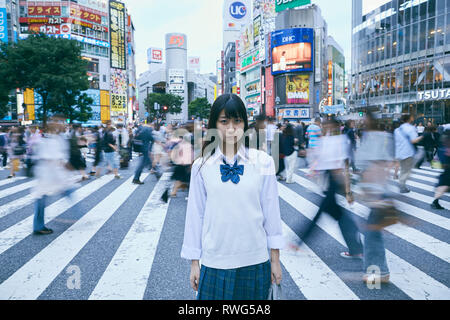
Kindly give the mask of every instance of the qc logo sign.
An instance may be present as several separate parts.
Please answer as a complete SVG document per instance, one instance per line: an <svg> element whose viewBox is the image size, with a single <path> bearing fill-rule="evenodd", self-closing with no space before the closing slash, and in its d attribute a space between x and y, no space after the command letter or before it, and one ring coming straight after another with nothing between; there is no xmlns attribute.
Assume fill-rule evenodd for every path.
<svg viewBox="0 0 450 320"><path fill-rule="evenodd" d="M230 9L230 14L233 18L237 19L241 19L245 17L247 13L247 9L245 5L241 2L235 2L231 4Z"/></svg>

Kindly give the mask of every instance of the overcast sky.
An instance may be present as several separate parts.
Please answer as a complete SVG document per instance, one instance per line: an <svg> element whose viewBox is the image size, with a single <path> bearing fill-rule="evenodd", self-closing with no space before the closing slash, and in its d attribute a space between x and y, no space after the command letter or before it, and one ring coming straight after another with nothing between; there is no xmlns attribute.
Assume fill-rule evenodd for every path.
<svg viewBox="0 0 450 320"><path fill-rule="evenodd" d="M199 56L201 60L201 73L215 72L215 62L222 48L222 0L124 0L128 7L136 29L135 38L137 53L136 57L137 75L147 71L146 54L148 47L155 47L164 48L164 37L166 33L175 32L186 33L188 40L188 56ZM351 38L351 0L311 0L321 8L322 14L328 24L328 32L342 47L346 56L346 69L350 70Z"/></svg>

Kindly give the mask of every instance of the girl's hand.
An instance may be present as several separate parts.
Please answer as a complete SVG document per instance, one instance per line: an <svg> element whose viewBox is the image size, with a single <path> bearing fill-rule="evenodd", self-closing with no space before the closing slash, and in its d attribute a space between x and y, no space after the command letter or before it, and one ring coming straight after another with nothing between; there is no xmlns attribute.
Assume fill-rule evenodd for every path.
<svg viewBox="0 0 450 320"><path fill-rule="evenodd" d="M276 283L278 285L281 283L282 279L282 271L279 259L278 261L272 261L271 264L271 281L272 283Z"/></svg>
<svg viewBox="0 0 450 320"><path fill-rule="evenodd" d="M194 291L198 291L199 280L200 276L200 267L198 261L199 260L193 260L191 265L190 280L191 287L192 287Z"/></svg>

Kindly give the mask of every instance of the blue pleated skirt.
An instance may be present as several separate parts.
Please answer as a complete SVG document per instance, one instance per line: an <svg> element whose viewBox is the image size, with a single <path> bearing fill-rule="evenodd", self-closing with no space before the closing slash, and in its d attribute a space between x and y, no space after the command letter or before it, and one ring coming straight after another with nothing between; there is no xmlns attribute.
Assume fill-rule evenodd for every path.
<svg viewBox="0 0 450 320"><path fill-rule="evenodd" d="M200 300L267 300L268 295L271 284L271 269L270 260L269 261L256 265L233 269L226 269L228 270L210 268L202 265L200 273L199 285L197 299Z"/></svg>

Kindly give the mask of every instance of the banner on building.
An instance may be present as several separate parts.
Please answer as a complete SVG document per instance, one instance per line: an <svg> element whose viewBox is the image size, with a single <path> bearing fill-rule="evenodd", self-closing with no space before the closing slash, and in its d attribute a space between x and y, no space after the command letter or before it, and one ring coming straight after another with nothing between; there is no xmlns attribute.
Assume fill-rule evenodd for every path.
<svg viewBox="0 0 450 320"><path fill-rule="evenodd" d="M309 75L288 75L286 81L286 90L287 104L309 104L309 94L310 86Z"/></svg>
<svg viewBox="0 0 450 320"><path fill-rule="evenodd" d="M270 117L276 116L275 115L275 109L274 111L275 103L274 81L274 77L271 73L271 69L272 68L269 67L265 68L265 93L266 91L265 98L265 103L266 115Z"/></svg>
<svg viewBox="0 0 450 320"><path fill-rule="evenodd" d="M288 9L297 7L310 4L311 2L311 0L275 0L276 6L276 12L280 12L285 10Z"/></svg>
<svg viewBox="0 0 450 320"><path fill-rule="evenodd" d="M200 72L200 57L189 57L188 60L188 68L191 70L195 71Z"/></svg>
<svg viewBox="0 0 450 320"><path fill-rule="evenodd" d="M287 108L285 109L280 109L278 115L278 117L282 119L285 118L305 119L310 119L310 108Z"/></svg>
<svg viewBox="0 0 450 320"><path fill-rule="evenodd" d="M0 41L3 42L7 43L8 41L8 29L7 20L6 1L4 0L0 0Z"/></svg>
<svg viewBox="0 0 450 320"><path fill-rule="evenodd" d="M100 93L100 100L101 112L100 117L101 115L101 121L104 122L110 120L110 92L105 90L101 90Z"/></svg>
<svg viewBox="0 0 450 320"><path fill-rule="evenodd" d="M111 111L114 112L126 112L127 108L127 99L126 95L115 94L111 93Z"/></svg>
<svg viewBox="0 0 450 320"><path fill-rule="evenodd" d="M44 6L40 5L38 6L32 5L28 5L28 16L61 16L61 7L59 6Z"/></svg>
<svg viewBox="0 0 450 320"><path fill-rule="evenodd" d="M169 89L169 93L178 95L183 96L185 92L185 70L181 69L169 69L168 74Z"/></svg>
<svg viewBox="0 0 450 320"><path fill-rule="evenodd" d="M111 67L119 69L126 70L126 32L125 7L123 3L115 1L110 1L110 33L111 55Z"/></svg>
<svg viewBox="0 0 450 320"><path fill-rule="evenodd" d="M148 64L154 63L161 64L163 63L163 49L157 48L149 48L147 51L147 60Z"/></svg>
<svg viewBox="0 0 450 320"><path fill-rule="evenodd" d="M34 90L32 89L26 89L24 92L24 100L25 108L24 112L25 114L25 119L26 121L30 121L35 120L35 105Z"/></svg>

